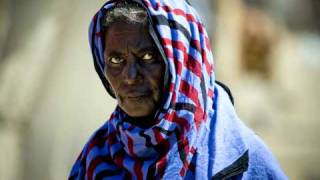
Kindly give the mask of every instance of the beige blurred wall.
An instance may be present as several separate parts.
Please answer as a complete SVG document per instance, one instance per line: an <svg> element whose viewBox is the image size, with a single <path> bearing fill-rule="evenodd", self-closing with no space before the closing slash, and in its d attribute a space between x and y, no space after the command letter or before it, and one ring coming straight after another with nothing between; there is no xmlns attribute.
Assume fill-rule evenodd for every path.
<svg viewBox="0 0 320 180"><path fill-rule="evenodd" d="M35 27L26 27L15 24L17 28L21 28L18 35L23 37L25 43L15 42L19 45L1 60L0 112L1 117L0 132L1 159L0 168L0 179L28 179L32 180L39 179L66 179L72 164L76 158L85 142L96 128L100 126L108 117L115 104L106 94L94 69L87 39L87 29L91 18L103 2L73 1L55 1L41 7L32 7L36 10L43 8L48 11L36 22L31 23ZM23 28L32 29L24 32ZM31 22L35 19L24 19ZM30 4L37 5L36 1ZM20 18L25 17L23 12ZM12 6L16 5L12 2Z"/></svg>
<svg viewBox="0 0 320 180"><path fill-rule="evenodd" d="M89 136L107 119L116 103L106 93L94 69L88 43L87 32L89 22L92 16L101 5L102 1L41 1L32 0L25 2L14 0L1 0L0 5L0 22L6 26L0 26L0 145L1 149L0 174L0 179L17 180L23 179L28 180L46 179L51 180L66 179L72 164ZM275 26L271 31L276 39L269 54L269 61L272 69L270 77L266 79L257 74L246 72L242 66L242 49L243 36L242 32L248 18L245 14L246 8L240 1L221 0L213 3L208 0L198 0L199 8L214 4L216 18L210 18L206 21L208 28L213 32L212 39L216 64L217 78L227 84L231 89L235 97L237 111L240 117L263 138L279 160L282 166L291 179L319 179L317 168L320 160L319 156L320 144L317 138L319 134L318 128L320 124L317 114L319 107L319 51L319 34L292 32L289 28L266 15L270 20L268 26ZM202 12L211 12L207 10Z"/></svg>
<svg viewBox="0 0 320 180"><path fill-rule="evenodd" d="M290 179L320 179L320 174L317 167L320 162L320 141L318 140L320 123L318 114L320 105L320 98L319 94L320 82L320 34L308 31L294 31L286 26L281 19L273 19L273 16L264 11L246 6L242 1L220 0L218 4L219 13L218 18L216 41L216 60L217 78L229 85L235 97L236 109L240 117L245 121L247 125L255 130L257 134L263 138L278 159L281 165ZM257 54L257 61L261 61L265 58L270 66L269 69L269 76L266 77L258 72L250 72L246 71L243 65L243 61L250 57L243 55L243 45L247 38L244 33L251 33L252 44L247 44L249 49L255 50L259 44L255 41L263 41L271 46L269 52L266 56ZM262 47L268 47L264 43Z"/></svg>

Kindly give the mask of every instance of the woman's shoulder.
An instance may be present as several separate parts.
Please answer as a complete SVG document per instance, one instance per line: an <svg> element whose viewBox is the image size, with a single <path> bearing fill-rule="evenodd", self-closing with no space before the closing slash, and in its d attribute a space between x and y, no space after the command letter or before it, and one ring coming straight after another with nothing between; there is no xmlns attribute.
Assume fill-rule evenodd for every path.
<svg viewBox="0 0 320 180"><path fill-rule="evenodd" d="M112 136L112 132L114 131L111 125L111 120L108 120L101 126L96 130L94 131L87 141L83 149L83 153L86 154L88 154L91 149L95 147L101 147L105 146L106 143L108 143L109 136Z"/></svg>
<svg viewBox="0 0 320 180"><path fill-rule="evenodd" d="M85 144L80 154L79 154L77 159L73 165L68 179L82 179L86 173L86 169L87 165L91 163L98 155L107 153L108 146L108 139L112 139L110 131L110 120L106 122L92 134L88 140Z"/></svg>
<svg viewBox="0 0 320 180"><path fill-rule="evenodd" d="M246 176L250 178L254 177L258 179L260 178L264 178L268 177L268 179L288 179L281 168L280 165L275 157L267 146L257 135L253 135L252 137L248 139L249 159L249 167L247 173L246 171Z"/></svg>

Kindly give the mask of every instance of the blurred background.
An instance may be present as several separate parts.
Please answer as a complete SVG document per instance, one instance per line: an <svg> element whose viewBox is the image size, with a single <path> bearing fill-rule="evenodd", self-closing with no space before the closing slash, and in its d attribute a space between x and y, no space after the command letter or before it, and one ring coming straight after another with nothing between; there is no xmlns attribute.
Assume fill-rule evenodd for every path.
<svg viewBox="0 0 320 180"><path fill-rule="evenodd" d="M88 24L92 16L103 3L103 1L43 0L0 0L0 157L0 180L57 180L66 179L72 164L90 135L107 120L116 103L105 91L94 69L87 39ZM319 112L320 104L319 98L320 62L320 0L191 0L191 4L200 11L210 35L215 58L217 79L228 85L231 89L235 98L235 105L241 119L259 135L263 138L278 159L282 167L291 180L320 180L319 166L320 162L320 120L316 113Z"/></svg>

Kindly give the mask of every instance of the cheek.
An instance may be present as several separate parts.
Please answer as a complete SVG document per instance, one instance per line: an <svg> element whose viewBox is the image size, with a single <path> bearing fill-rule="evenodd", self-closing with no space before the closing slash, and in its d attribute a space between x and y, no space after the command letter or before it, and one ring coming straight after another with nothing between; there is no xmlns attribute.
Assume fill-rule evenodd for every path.
<svg viewBox="0 0 320 180"><path fill-rule="evenodd" d="M119 94L117 89L119 89L120 83L119 79L118 78L114 78L113 76L109 78L107 76L107 79L111 87L113 92L114 92L115 97L119 105L121 105L123 101L123 97L122 99L121 96Z"/></svg>
<svg viewBox="0 0 320 180"><path fill-rule="evenodd" d="M165 75L163 68L158 66L158 68L154 69L151 71L150 72L148 77L153 87L158 89L161 90L160 88L162 88L164 83L164 73Z"/></svg>
<svg viewBox="0 0 320 180"><path fill-rule="evenodd" d="M117 75L113 72L109 70L105 70L104 74L107 80L111 86L115 94L117 94L117 92L115 91L119 85L119 76Z"/></svg>
<svg viewBox="0 0 320 180"><path fill-rule="evenodd" d="M123 67L121 66L116 66L114 67L110 65L106 64L106 66L104 70L104 74L109 77L111 78L112 77L118 77L121 73L123 69Z"/></svg>

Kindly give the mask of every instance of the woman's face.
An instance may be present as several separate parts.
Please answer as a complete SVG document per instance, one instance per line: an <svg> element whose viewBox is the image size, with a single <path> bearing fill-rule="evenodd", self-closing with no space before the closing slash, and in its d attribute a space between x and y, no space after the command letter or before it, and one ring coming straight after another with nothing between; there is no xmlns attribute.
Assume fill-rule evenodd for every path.
<svg viewBox="0 0 320 180"><path fill-rule="evenodd" d="M119 106L131 117L143 117L153 115L158 108L162 100L165 66L163 61L150 35L149 35L147 26L130 24L123 22L114 22L107 30L105 38L105 49L104 53L105 63L105 75L115 94Z"/></svg>

